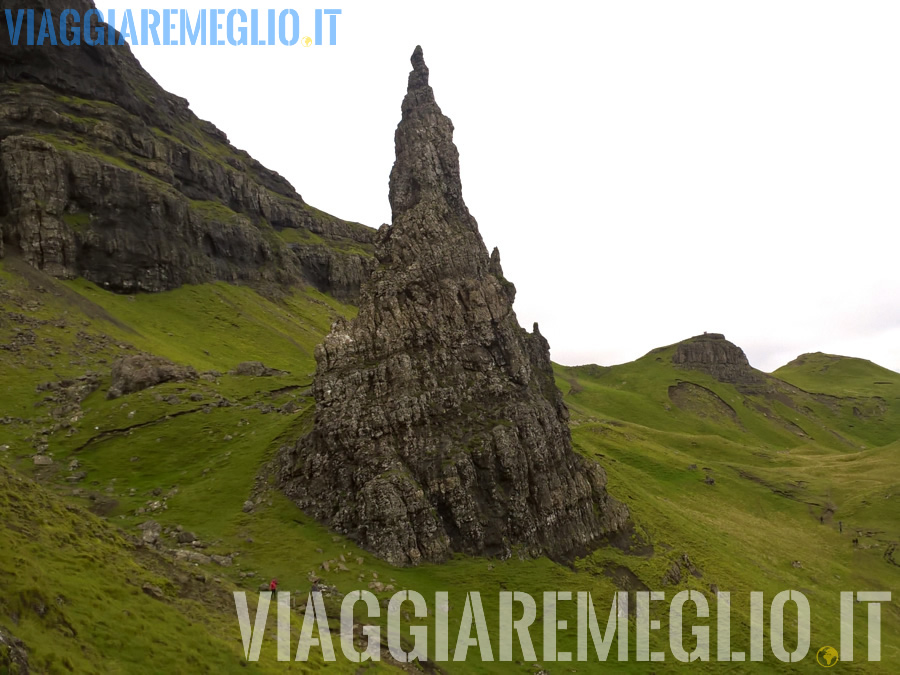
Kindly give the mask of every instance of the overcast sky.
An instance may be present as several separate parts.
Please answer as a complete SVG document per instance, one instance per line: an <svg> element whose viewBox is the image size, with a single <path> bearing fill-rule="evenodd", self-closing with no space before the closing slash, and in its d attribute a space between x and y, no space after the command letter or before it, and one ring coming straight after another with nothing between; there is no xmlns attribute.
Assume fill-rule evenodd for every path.
<svg viewBox="0 0 900 675"><path fill-rule="evenodd" d="M515 309L523 326L539 321L557 362L615 364L704 331L721 332L744 349L753 365L769 372L803 352L818 351L859 356L900 371L900 235L900 2L877 2L680 0L552 3L369 0L214 3L183 0L172 7L296 8L304 35L312 35L315 7L341 8L336 47L136 46L135 55L163 87L188 99L194 112L226 132L232 143L288 178L306 201L337 216L376 226L389 221L388 176L393 160L393 138L415 44L422 44L439 105L455 124L465 198L489 248L499 246L506 276L519 288ZM161 7L160 3L99 1L100 9Z"/></svg>

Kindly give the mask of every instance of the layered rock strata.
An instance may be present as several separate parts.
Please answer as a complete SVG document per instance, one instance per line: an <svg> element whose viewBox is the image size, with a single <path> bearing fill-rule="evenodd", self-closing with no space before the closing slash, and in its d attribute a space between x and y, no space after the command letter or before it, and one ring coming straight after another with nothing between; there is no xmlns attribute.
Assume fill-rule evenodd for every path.
<svg viewBox="0 0 900 675"><path fill-rule="evenodd" d="M607 494L604 469L573 452L567 421L569 414L555 385L548 344L535 325L531 334L520 327L512 307L516 288L503 276L498 250L489 255L462 197L458 153L452 139L453 125L436 104L421 48L416 48L395 140L396 160L390 175L391 225L380 228L376 242L377 267L362 287L358 316L350 321L338 321L316 353L317 371L314 382L316 413L312 431L284 454L282 473L285 491L305 510L394 565L444 560L454 552L485 556L542 555L563 559L586 552L627 522L627 509Z"/></svg>
<svg viewBox="0 0 900 675"><path fill-rule="evenodd" d="M0 35L0 255L18 255L31 265L60 278L84 277L116 292L161 291L185 284L216 280L286 284L306 282L342 298L356 299L360 284L375 264L370 252L374 230L336 218L310 207L285 179L232 146L223 132L193 115L186 100L166 92L144 71L127 45L36 46L12 45L4 29ZM94 5L88 0L11 0L8 4L14 17L19 9L51 10L55 18L70 7L83 16Z"/></svg>

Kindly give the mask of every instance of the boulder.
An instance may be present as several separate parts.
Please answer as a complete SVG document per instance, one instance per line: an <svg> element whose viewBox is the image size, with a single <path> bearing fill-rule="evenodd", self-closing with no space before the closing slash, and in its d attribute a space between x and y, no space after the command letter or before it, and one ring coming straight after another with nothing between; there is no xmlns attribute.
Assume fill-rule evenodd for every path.
<svg viewBox="0 0 900 675"><path fill-rule="evenodd" d="M165 596L162 590L157 586L153 585L149 583L145 583L141 586L144 593L158 600L163 600Z"/></svg>
<svg viewBox="0 0 900 675"><path fill-rule="evenodd" d="M233 375L261 377L264 376L276 376L286 374L286 371L270 368L258 361L250 361L240 363L229 373Z"/></svg>
<svg viewBox="0 0 900 675"><path fill-rule="evenodd" d="M138 527L142 532L141 538L143 543L149 545L153 545L158 542L161 532L161 525L155 521L151 520L145 522L138 526Z"/></svg>
<svg viewBox="0 0 900 675"><path fill-rule="evenodd" d="M200 564L208 564L212 561L210 557L196 551L180 549L175 552L175 559L179 561Z"/></svg>
<svg viewBox="0 0 900 675"><path fill-rule="evenodd" d="M134 393L165 382L190 380L196 378L196 372L192 367L177 365L161 357L142 353L118 358L112 365L111 384L107 394L107 398L114 399L125 394Z"/></svg>

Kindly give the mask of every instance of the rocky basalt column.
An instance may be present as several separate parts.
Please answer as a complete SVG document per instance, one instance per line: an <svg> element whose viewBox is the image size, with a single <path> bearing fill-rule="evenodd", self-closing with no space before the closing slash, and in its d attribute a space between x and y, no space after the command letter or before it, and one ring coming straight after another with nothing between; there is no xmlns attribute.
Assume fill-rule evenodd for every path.
<svg viewBox="0 0 900 675"><path fill-rule="evenodd" d="M390 175L391 225L380 228L376 242L378 265L362 289L358 316L351 321L338 321L316 353L317 369L314 384L316 412L313 430L285 454L282 476L286 492L301 508L394 565L444 560L453 552L488 556L543 555L562 560L589 551L628 520L626 508L606 494L604 470L573 452L567 421L569 415L554 381L548 344L535 327L531 334L520 327L512 308L516 288L503 277L498 250L489 255L462 197L458 152L452 141L453 125L436 104L421 49L416 48L395 140L397 158Z"/></svg>

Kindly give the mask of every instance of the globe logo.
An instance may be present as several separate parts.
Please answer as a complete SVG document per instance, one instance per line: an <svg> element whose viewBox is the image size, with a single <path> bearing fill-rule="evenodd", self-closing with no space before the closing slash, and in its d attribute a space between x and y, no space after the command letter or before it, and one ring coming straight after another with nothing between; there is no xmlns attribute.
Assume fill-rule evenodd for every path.
<svg viewBox="0 0 900 675"><path fill-rule="evenodd" d="M311 46L313 41L311 37L307 36L306 36L301 39L301 42L302 46L307 47Z"/></svg>
<svg viewBox="0 0 900 675"><path fill-rule="evenodd" d="M839 660L839 656L838 652L834 647L828 646L824 646L818 650L816 657L818 664L827 668L833 667Z"/></svg>

